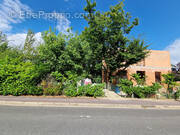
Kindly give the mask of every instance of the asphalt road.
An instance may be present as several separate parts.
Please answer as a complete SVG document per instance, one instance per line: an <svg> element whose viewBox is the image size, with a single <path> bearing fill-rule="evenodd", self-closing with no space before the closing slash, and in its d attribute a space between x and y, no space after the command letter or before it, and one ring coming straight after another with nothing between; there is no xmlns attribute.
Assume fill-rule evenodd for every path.
<svg viewBox="0 0 180 135"><path fill-rule="evenodd" d="M180 110L147 110L125 109L101 109L93 108L64 108L32 107L16 107L0 106L0 135L180 135Z"/></svg>

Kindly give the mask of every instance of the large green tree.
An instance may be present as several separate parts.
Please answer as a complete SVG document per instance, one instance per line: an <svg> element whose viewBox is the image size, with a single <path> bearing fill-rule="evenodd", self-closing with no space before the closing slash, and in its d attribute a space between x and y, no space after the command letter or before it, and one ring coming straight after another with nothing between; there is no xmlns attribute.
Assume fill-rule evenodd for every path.
<svg viewBox="0 0 180 135"><path fill-rule="evenodd" d="M80 76L83 74L87 74L86 64L89 59L92 58L88 55L90 55L89 48L89 43L83 39L81 35L69 33L68 35L63 35L65 34L59 33L57 36L56 33L50 30L48 31L47 31L42 34L44 42L44 43L39 46L38 49L37 65L39 65L40 69L43 68L44 74L48 74L52 72L58 71L60 73L64 75L69 71Z"/></svg>
<svg viewBox="0 0 180 135"><path fill-rule="evenodd" d="M50 30L42 33L42 36L44 43L43 42L40 46L39 45L37 49L38 53L38 56L36 60L36 65L40 66L37 68L42 69L39 71L43 73L42 74L46 75L52 72L59 71L59 72L63 72L63 66L61 60L62 60L61 58L65 50L65 48L67 44L65 35L61 34L56 35L56 33L51 30Z"/></svg>
<svg viewBox="0 0 180 135"><path fill-rule="evenodd" d="M66 71L70 71L76 73L77 75L81 75L85 73L87 73L86 67L86 63L90 57L88 56L89 54L88 50L89 44L85 41L82 39L81 35L73 34L75 35L68 35L68 38L66 38L67 44L64 51L59 60L60 65L61 63L62 69L62 70Z"/></svg>
<svg viewBox="0 0 180 135"><path fill-rule="evenodd" d="M83 9L88 13L85 17L85 18L88 23L88 25L83 32L85 39L89 42L92 53L91 62L87 63L90 69L92 74L100 74L102 69L102 65L106 73L107 77L107 82L109 82L110 78L111 78L113 73L119 69L124 70L125 70L131 65L136 63L140 61L146 57L149 51L147 49L148 45L145 45L144 41L137 38L129 38L129 35L131 31L134 27L138 25L138 19L136 18L132 20L132 18L130 14L124 11L123 6L124 8L123 2L119 2L117 5L110 7L110 10L106 12L101 13L101 12L95 10L96 5L95 1L91 2L91 0L86 0L87 2L87 6ZM102 64L102 60L103 61L107 64Z"/></svg>

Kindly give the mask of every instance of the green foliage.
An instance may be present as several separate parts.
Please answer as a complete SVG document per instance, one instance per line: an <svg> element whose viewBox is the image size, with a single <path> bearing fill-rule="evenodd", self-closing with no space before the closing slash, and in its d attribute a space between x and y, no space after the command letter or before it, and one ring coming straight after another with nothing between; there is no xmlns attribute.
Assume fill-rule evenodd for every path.
<svg viewBox="0 0 180 135"><path fill-rule="evenodd" d="M66 88L65 91L64 90L66 96L74 97L78 96L82 96L95 97L100 97L104 96L104 91L103 93L104 85L105 84L97 84L95 85L87 85L81 86L77 88L78 87L73 87L72 85Z"/></svg>
<svg viewBox="0 0 180 135"><path fill-rule="evenodd" d="M96 83L102 83L102 76L97 76L93 78L92 77L92 81ZM91 78L91 77L90 76L90 78Z"/></svg>
<svg viewBox="0 0 180 135"><path fill-rule="evenodd" d="M132 81L125 79L121 79L120 82L119 86L120 86L123 91L124 92L129 96L127 97L132 97L132 95L137 98L147 98L151 97L157 93L158 91L162 86L158 83L154 83L153 85L149 86L133 86L133 85Z"/></svg>
<svg viewBox="0 0 180 135"><path fill-rule="evenodd" d="M43 95L43 91L42 87L32 86L30 87L28 87L28 91L27 95L34 95L39 96Z"/></svg>
<svg viewBox="0 0 180 135"><path fill-rule="evenodd" d="M127 97L131 97L133 93L132 89L133 85L133 82L127 79L120 79L120 84L117 86L121 87L121 88L123 91L124 92L129 96Z"/></svg>
<svg viewBox="0 0 180 135"><path fill-rule="evenodd" d="M104 85L105 84L97 84L93 85L86 85L78 87L78 90L77 95L79 96L83 96L96 97L100 97L104 96L104 91L103 93Z"/></svg>
<svg viewBox="0 0 180 135"><path fill-rule="evenodd" d="M102 63L103 59L108 66L104 66L105 71L109 73L110 78L111 74L119 68L125 70L128 66L138 62L144 58L145 58L148 53L147 48L142 40L138 39L130 39L129 33L138 23L138 19L131 20L130 14L125 12L123 8L123 3L121 2L116 5L111 7L109 11L102 13L95 10L96 2L91 3L91 0L87 0L87 6L83 9L88 13L85 18L89 26L85 28L83 32L79 35L70 33L69 29L67 35L61 33L57 34L51 30L42 33L43 43L37 46L37 48L33 47L35 40L33 32L29 30L26 39L23 49L19 48L12 48L8 47L8 42L5 35L0 32L0 53L1 51L0 60L0 94L5 95L13 95L17 96L22 95L60 95L63 93L68 96L90 96L95 97L104 95L103 89L104 85L84 86L77 88L77 82L87 77L92 79L94 83L101 83ZM42 80L46 80L48 75L51 75L57 82L50 85L41 87L37 87ZM136 92L130 89L133 87L131 83L126 81L121 83L124 85L122 86L127 92L129 96Z"/></svg>
<svg viewBox="0 0 180 135"><path fill-rule="evenodd" d="M19 51L15 49L10 49L12 50L8 50L4 53L6 54L5 57L1 58L0 59L0 88L1 94L6 95L15 95L13 96L26 95L36 93L38 94L36 95L40 95L41 92L37 93L36 91L38 88L36 87L37 83L35 81L38 76L38 72L36 72L35 67L35 66L32 62L28 61L24 61L23 56L23 54Z"/></svg>
<svg viewBox="0 0 180 135"><path fill-rule="evenodd" d="M0 52L2 53L8 49L8 43L6 35L4 34L0 31Z"/></svg>
<svg viewBox="0 0 180 135"><path fill-rule="evenodd" d="M134 97L139 98L145 98L144 91L145 88L141 86L135 86L135 88L134 86L132 90Z"/></svg>
<svg viewBox="0 0 180 135"><path fill-rule="evenodd" d="M61 65L59 61L61 56L63 53L65 49L66 44L65 37L65 36L61 34L57 35L53 32L51 31L47 31L43 33L42 34L42 38L43 36L44 43L40 45L37 49L38 53L38 57L36 61L37 66L38 64L41 65L42 69L45 69L43 74L47 75L49 73L53 72L58 71L62 73L64 72Z"/></svg>
<svg viewBox="0 0 180 135"><path fill-rule="evenodd" d="M75 35L73 36L69 36L68 39L67 45L63 53L59 58L59 64L60 64L63 71L65 72L69 71L73 71L75 73L79 75L83 74L85 71L86 59L88 59L88 54L86 49L88 45L88 44L81 39L81 36ZM83 68L84 66L84 70Z"/></svg>
<svg viewBox="0 0 180 135"><path fill-rule="evenodd" d="M175 79L175 75L172 73L167 73L169 74L164 74L162 75L164 79L164 81L161 81L166 84L168 88L167 87L167 92L168 94L172 94L173 90L173 88L177 85Z"/></svg>
<svg viewBox="0 0 180 135"><path fill-rule="evenodd" d="M77 95L77 88L71 85L71 86L66 87L66 89L64 91L65 95L71 97L76 97Z"/></svg>
<svg viewBox="0 0 180 135"><path fill-rule="evenodd" d="M112 73L118 69L125 69L131 65L136 63L140 61L146 57L149 52L147 49L148 46L145 45L144 41L143 41L139 39L130 39L129 36L131 30L137 25L138 25L138 20L136 17L133 21L130 14L125 12L123 8L124 7L123 2L121 2L116 5L111 7L109 11L101 13L101 12L95 10L96 4L96 2L91 3L91 0L86 0L87 2L87 6L83 9L88 13L85 17L85 18L89 25L90 26L86 27L82 34L85 39L90 45L90 50L92 50L91 60L89 61L88 65L91 69L90 71L92 75L97 74L95 75L101 74L102 65L102 61L104 60L106 64L106 66L104 66L104 70L109 74L109 79L107 80L110 80Z"/></svg>
<svg viewBox="0 0 180 135"><path fill-rule="evenodd" d="M82 39L82 36L76 35L78 34L72 35L73 34L67 35L60 34L56 35L54 31L53 33L51 30L47 31L42 34L44 42L44 43L40 45L37 49L38 53L38 56L36 61L36 65L41 65L43 74L46 75L50 73L58 71L60 73L65 77L67 72L72 72L79 75L80 76L83 74L87 74L88 72L86 67L86 63L91 59L89 49L89 45L86 41Z"/></svg>
<svg viewBox="0 0 180 135"><path fill-rule="evenodd" d="M67 79L66 79L65 83L65 87L64 92L66 96L75 97L77 96L77 82L81 79L77 77L79 76L78 75L72 72L66 72Z"/></svg>
<svg viewBox="0 0 180 135"><path fill-rule="evenodd" d="M97 97L101 97L104 96L104 91L103 93L104 85L105 84L98 84L100 85L95 85L90 88L92 89L87 92L87 96Z"/></svg>
<svg viewBox="0 0 180 135"><path fill-rule="evenodd" d="M46 96L57 96L62 95L64 87L64 84L65 78L61 73L55 72L50 73L52 74L47 75L45 79L41 82L41 85L43 89L43 94Z"/></svg>
<svg viewBox="0 0 180 135"><path fill-rule="evenodd" d="M65 75L63 75L57 71L56 72L52 72L51 75L53 77L57 80L56 81L60 82L64 82L66 79L67 78L63 76Z"/></svg>
<svg viewBox="0 0 180 135"><path fill-rule="evenodd" d="M63 89L62 89L61 85L54 85L56 86L52 86L44 89L43 94L43 95L48 96L57 96L62 95L62 93Z"/></svg>
<svg viewBox="0 0 180 135"><path fill-rule="evenodd" d="M141 77L141 75L136 73L131 75L133 81L134 80L137 84L138 85L145 85L146 76L145 78L145 76Z"/></svg>
<svg viewBox="0 0 180 135"><path fill-rule="evenodd" d="M162 85L159 83L153 83L153 85L151 87L157 91L162 88Z"/></svg>
<svg viewBox="0 0 180 135"><path fill-rule="evenodd" d="M157 95L158 90L162 87L158 84L156 83L151 86L137 86L133 87L132 91L133 91L134 96L138 98L149 98L155 95L156 93Z"/></svg>
<svg viewBox="0 0 180 135"><path fill-rule="evenodd" d="M179 99L180 99L180 88L175 92L174 97L176 100Z"/></svg>
<svg viewBox="0 0 180 135"><path fill-rule="evenodd" d="M121 85L130 87L133 86L133 82L131 80L125 79L120 79L120 83Z"/></svg>
<svg viewBox="0 0 180 135"><path fill-rule="evenodd" d="M152 83L154 84L150 86L146 86L144 92L146 98L148 98L156 94L157 94L158 90L163 87L158 83Z"/></svg>
<svg viewBox="0 0 180 135"><path fill-rule="evenodd" d="M77 95L80 96L86 96L87 94L88 89L92 88L91 87L91 85L85 85L78 87Z"/></svg>

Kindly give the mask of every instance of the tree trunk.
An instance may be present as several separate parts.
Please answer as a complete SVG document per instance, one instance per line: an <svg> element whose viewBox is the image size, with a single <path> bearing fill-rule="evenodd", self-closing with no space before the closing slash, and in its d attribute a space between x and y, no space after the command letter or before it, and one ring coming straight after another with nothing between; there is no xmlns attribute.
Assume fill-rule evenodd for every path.
<svg viewBox="0 0 180 135"><path fill-rule="evenodd" d="M107 72L106 75L107 73L106 84L106 89L111 90L110 75L110 72L108 70Z"/></svg>

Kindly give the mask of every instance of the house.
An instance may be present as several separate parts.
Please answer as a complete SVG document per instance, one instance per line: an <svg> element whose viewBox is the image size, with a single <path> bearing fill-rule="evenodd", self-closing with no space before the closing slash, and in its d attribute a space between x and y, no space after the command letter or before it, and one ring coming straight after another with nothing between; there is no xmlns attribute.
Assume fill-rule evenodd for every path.
<svg viewBox="0 0 180 135"><path fill-rule="evenodd" d="M141 75L142 77L145 76L146 76L146 83L147 85L151 85L153 83L157 82L161 82L163 78L162 79L162 74L166 74L170 72L171 72L170 54L168 51L164 51L150 50L150 52L148 56L140 62L136 64L132 65L129 67L128 67L126 71L122 72L122 71L116 74L117 75L117 79L116 79L114 83L118 80L118 78L124 78L131 79L131 75L135 73L137 73ZM104 72L103 75L104 77Z"/></svg>

